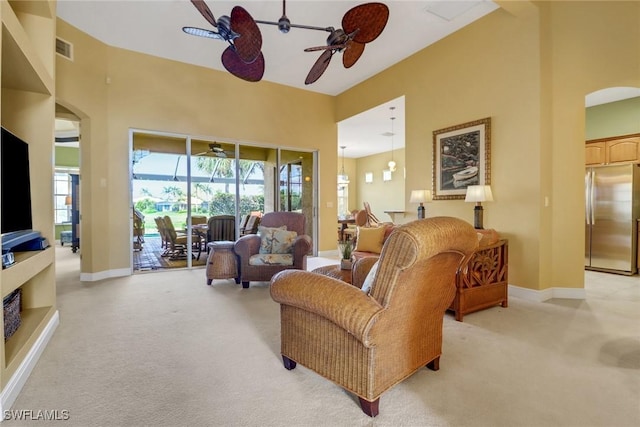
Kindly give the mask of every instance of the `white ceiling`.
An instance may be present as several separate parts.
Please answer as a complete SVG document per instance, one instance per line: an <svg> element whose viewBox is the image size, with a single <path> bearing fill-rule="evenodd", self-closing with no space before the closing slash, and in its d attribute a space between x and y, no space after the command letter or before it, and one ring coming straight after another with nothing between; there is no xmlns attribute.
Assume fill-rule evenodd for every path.
<svg viewBox="0 0 640 427"><path fill-rule="evenodd" d="M305 86L304 79L321 52L304 52L304 48L325 45L328 32L294 28L287 34L280 33L276 26L259 24L263 39L262 50L266 64L263 80L330 95L337 95L498 8L496 4L488 0L439 0L435 1L381 0L390 8L389 20L382 34L365 48L363 55L353 67L344 69L340 52L335 54L328 68L317 82ZM187 26L214 29L188 0L57 0L57 15L61 19L109 45L187 63L224 71L220 57L227 45L223 41L192 36L184 33L180 28ZM393 124L393 149L404 148L404 98L402 97L348 119L338 124L338 146L346 146L345 157L361 157L391 150L391 115L397 117ZM343 15L351 8L368 1L328 0L287 0L286 13L292 24L340 28ZM282 14L282 0L205 1L216 19L223 15L228 15L235 5L243 6L256 20L277 21ZM603 103L602 98L595 94L592 102ZM393 113L388 108L392 106L396 107Z"/></svg>
<svg viewBox="0 0 640 427"><path fill-rule="evenodd" d="M349 69L343 68L341 53L336 54L322 77L312 85L303 84L306 76L321 52L304 52L304 48L325 45L329 32L294 28L287 34L280 33L276 26L259 24L263 40L262 49L266 64L263 80L332 95L338 94L496 9L497 5L487 0L465 1L458 0L416 1L393 0L384 2L390 11L388 23L380 36L366 46L365 51L357 63ZM227 46L227 42L189 35L180 30L185 25L215 30L188 0L57 0L57 16L63 20L109 45L224 71L220 57ZM367 1L329 0L322 1L304 0L287 0L286 13L292 24L340 28L343 15L353 7ZM205 0L216 19L229 14L236 4L246 9L256 20L277 21L282 14L282 2L278 0L221 1ZM448 20L427 11L427 7L454 19Z"/></svg>
<svg viewBox="0 0 640 427"><path fill-rule="evenodd" d="M262 50L266 64L263 80L335 96L496 9L498 5L488 0L465 1L459 0L418 1L394 0L384 2L389 8L389 20L381 35L371 43L367 44L363 55L353 67L344 69L340 52L335 54L328 68L318 81L310 85L304 85L305 78L321 52L303 52L306 47L325 45L328 32L294 28L287 34L280 33L276 26L259 24L263 39ZM61 19L109 45L223 71L220 57L226 46L225 42L187 35L181 29L184 25L213 29L188 0L57 0L57 15ZM390 101L339 124L339 146L346 145L345 157L360 157L391 150L391 137L382 135L391 132L390 106L395 106L393 144L395 149L404 147L404 99ZM343 15L351 8L368 1L327 0L323 1L303 0L287 0L286 13L292 24L340 28ZM219 1L207 0L207 4L216 19L230 12L235 4L244 7L256 20L277 21L282 14L282 0Z"/></svg>

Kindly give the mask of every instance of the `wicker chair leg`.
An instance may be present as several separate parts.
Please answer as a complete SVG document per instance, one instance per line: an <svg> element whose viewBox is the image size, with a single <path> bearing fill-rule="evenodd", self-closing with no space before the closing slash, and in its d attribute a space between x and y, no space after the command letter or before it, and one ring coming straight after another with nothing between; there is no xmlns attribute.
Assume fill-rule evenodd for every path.
<svg viewBox="0 0 640 427"><path fill-rule="evenodd" d="M212 281L212 279L207 279L207 285L211 285Z"/></svg>
<svg viewBox="0 0 640 427"><path fill-rule="evenodd" d="M297 364L296 362L283 355L282 356L284 367L288 370L290 370L295 369L295 368Z"/></svg>
<svg viewBox="0 0 640 427"><path fill-rule="evenodd" d="M365 414L371 417L376 417L379 413L379 402L380 398L377 399L371 402L360 397L359 398L360 404L362 409Z"/></svg>
<svg viewBox="0 0 640 427"><path fill-rule="evenodd" d="M242 287L245 289L249 288L249 281L242 281Z"/></svg>
<svg viewBox="0 0 640 427"><path fill-rule="evenodd" d="M426 367L434 371L438 371L439 369L439 361L440 357L437 357L437 358L428 363L427 363Z"/></svg>

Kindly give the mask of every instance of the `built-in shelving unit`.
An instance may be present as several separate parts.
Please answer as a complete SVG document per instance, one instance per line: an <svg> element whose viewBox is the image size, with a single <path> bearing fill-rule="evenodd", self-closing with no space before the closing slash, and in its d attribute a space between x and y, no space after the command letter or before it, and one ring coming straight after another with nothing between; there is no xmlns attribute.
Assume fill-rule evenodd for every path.
<svg viewBox="0 0 640 427"><path fill-rule="evenodd" d="M54 241L53 182L53 143L55 112L55 49L56 1L14 1L0 0L0 16L2 24L0 59L1 58L0 119L1 125L29 144L29 152L33 229L39 231L50 243ZM54 248L50 247L44 250L15 253L16 263L0 272L0 292L3 298L16 289L21 288L21 325L9 339L1 340L0 363L0 410L9 409L58 323L56 301ZM10 206L0 206L0 209L10 209ZM0 323L4 332L4 324L0 316Z"/></svg>

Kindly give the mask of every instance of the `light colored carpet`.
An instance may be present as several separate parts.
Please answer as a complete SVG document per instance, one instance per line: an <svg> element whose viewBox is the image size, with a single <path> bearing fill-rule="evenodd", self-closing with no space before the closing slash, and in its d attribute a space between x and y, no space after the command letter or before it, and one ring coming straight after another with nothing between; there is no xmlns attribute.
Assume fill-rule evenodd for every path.
<svg viewBox="0 0 640 427"><path fill-rule="evenodd" d="M91 283L79 283L78 255L64 249L57 254L58 300L61 323L15 403L12 410L68 410L69 421L3 421L3 427L54 424L60 426L507 426L590 426L617 427L640 426L640 278L588 272L587 300L554 300L541 304L510 297L509 308L497 307L467 315L463 324L446 315L440 371L422 370L381 396L379 417L372 419L363 414L354 396L300 365L293 371L284 370L279 353L279 306L271 300L267 283L254 283L247 290L229 280L217 280L207 287L204 269L143 273L130 277ZM311 259L309 269L337 261Z"/></svg>

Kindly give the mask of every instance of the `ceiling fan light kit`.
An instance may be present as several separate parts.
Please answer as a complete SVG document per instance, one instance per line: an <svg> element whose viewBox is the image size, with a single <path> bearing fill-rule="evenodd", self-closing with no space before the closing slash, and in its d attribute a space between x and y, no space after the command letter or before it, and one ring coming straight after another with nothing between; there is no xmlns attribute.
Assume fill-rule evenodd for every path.
<svg viewBox="0 0 640 427"><path fill-rule="evenodd" d="M283 0L283 13L278 22L258 20L254 20L246 10L239 6L234 6L230 17L225 15L216 20L212 12L203 0L190 0L201 14L218 32L194 27L182 27L185 33L197 36L222 40L230 43L222 55L223 66L233 75L247 81L256 82L262 79L265 67L265 60L261 51L262 37L257 24L275 25L285 35L292 28L309 29L330 32L325 45L307 48L304 52L323 51L310 70L305 80L305 84L311 84L318 80L327 68L333 55L338 52L343 52L343 66L350 69L361 56L367 43L374 41L384 31L389 15L389 9L385 4L376 2L358 5L346 12L342 20L342 28L309 26L292 23L286 15L286 0Z"/></svg>

